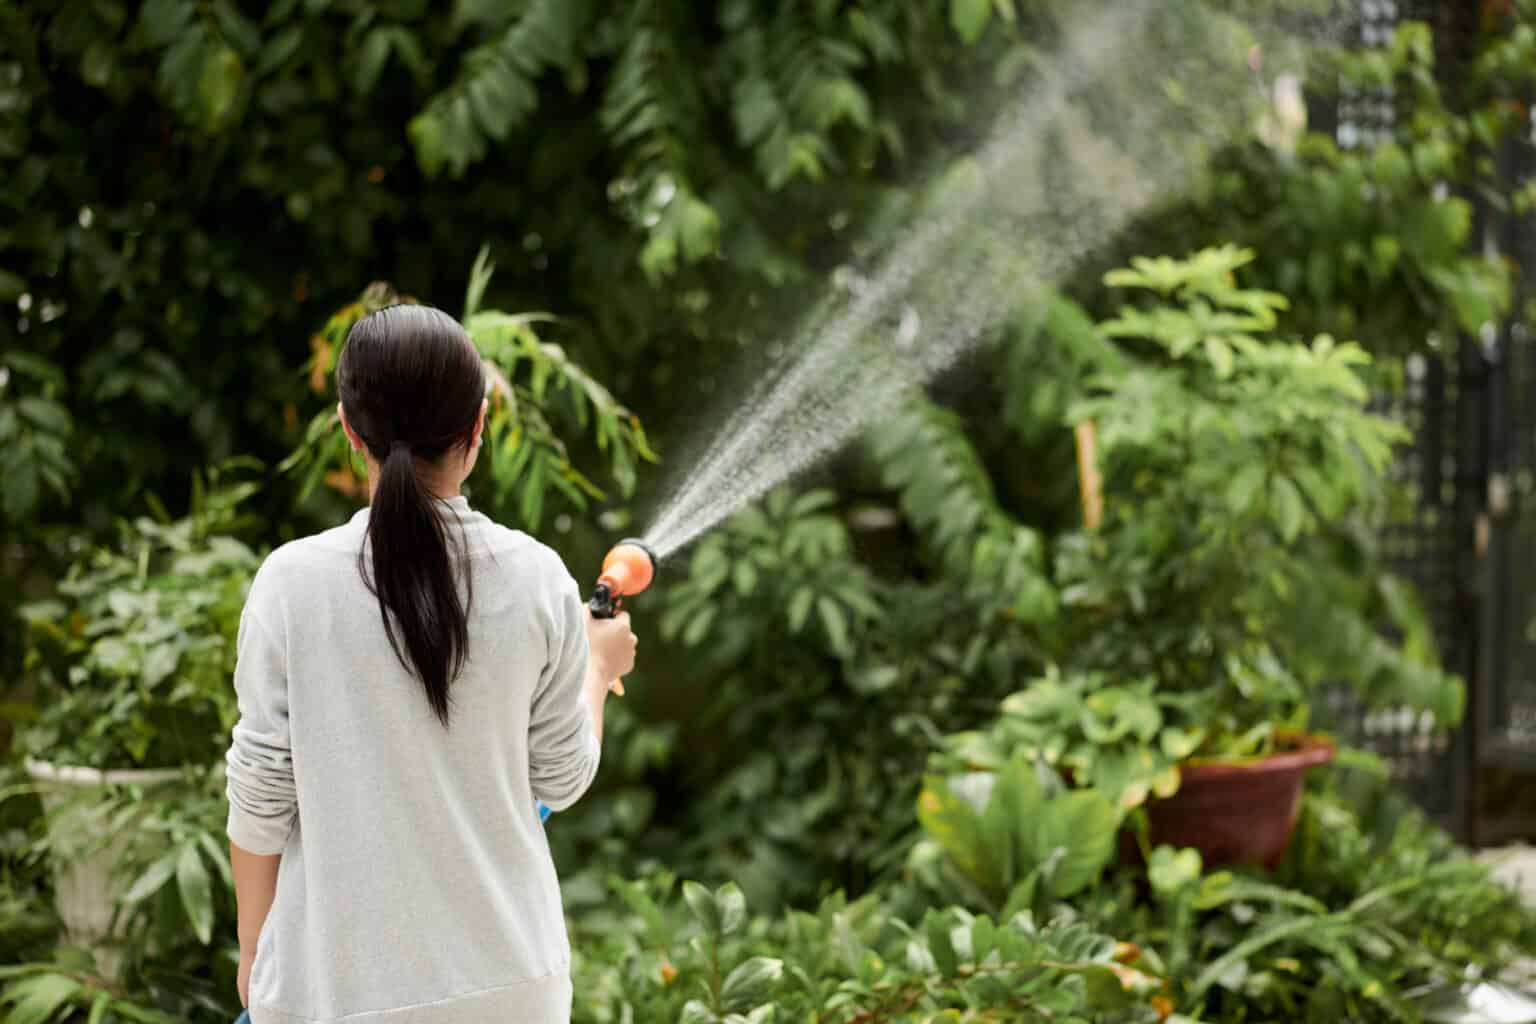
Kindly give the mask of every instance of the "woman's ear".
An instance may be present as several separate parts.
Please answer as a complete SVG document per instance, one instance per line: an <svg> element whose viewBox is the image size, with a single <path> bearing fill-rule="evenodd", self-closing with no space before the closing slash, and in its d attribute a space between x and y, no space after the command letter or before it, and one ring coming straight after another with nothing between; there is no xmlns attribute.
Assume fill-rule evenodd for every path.
<svg viewBox="0 0 1536 1024"><path fill-rule="evenodd" d="M472 438L472 448L478 448L481 443L488 407L488 399L483 399L474 428Z"/></svg>
<svg viewBox="0 0 1536 1024"><path fill-rule="evenodd" d="M343 431L352 449L358 452L364 451L365 444L349 423L343 408L342 403L338 401L337 406L337 414Z"/></svg>

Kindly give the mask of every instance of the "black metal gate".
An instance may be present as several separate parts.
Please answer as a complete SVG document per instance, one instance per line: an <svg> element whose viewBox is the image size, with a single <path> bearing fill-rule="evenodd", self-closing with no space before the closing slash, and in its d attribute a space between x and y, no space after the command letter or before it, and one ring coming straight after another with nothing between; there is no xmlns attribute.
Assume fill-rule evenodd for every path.
<svg viewBox="0 0 1536 1024"><path fill-rule="evenodd" d="M1396 779L1432 814L1464 840L1476 844L1536 833L1536 788L1524 783L1536 769L1536 327L1524 319L1536 291L1536 223L1483 196L1468 196L1478 211L1476 242L1488 258L1509 260L1519 277L1513 315L1503 324L1489 324L1477 335L1430 345L1407 359L1404 390L1381 402L1382 409L1408 427L1413 437L1396 464L1395 477L1408 501L1381 535L1385 556L1397 571L1417 585L1437 633L1445 666L1468 682L1468 710L1461 728L1448 733L1405 708L1368 710L1341 693L1328 708L1356 742L1383 755ZM1436 29L1437 66L1452 103L1473 48L1479 5L1451 0L1373 0L1360 4L1356 38L1364 45L1385 45L1397 21L1424 20ZM1341 96L1335 109L1323 112L1342 145L1364 145L1390 135L1396 106L1390 92ZM1497 159L1504 197L1536 176L1536 120L1530 132L1507 143Z"/></svg>

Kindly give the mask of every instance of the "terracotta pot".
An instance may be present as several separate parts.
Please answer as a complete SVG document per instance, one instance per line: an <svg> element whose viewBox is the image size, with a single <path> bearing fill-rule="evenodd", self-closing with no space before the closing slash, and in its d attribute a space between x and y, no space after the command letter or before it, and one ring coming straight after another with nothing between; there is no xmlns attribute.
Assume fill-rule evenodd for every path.
<svg viewBox="0 0 1536 1024"><path fill-rule="evenodd" d="M1183 764L1179 791L1170 798L1152 801L1147 807L1152 846L1192 847L1200 851L1206 865L1257 864L1273 870L1288 850L1300 808L1303 780L1306 769L1332 761L1337 750L1330 741L1309 734L1294 737L1294 748L1251 762Z"/></svg>

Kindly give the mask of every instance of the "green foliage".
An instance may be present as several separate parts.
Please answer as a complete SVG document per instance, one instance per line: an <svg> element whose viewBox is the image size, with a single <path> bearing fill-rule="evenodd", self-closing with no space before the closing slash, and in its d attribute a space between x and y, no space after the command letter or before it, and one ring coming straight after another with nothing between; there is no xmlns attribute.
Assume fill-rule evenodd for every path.
<svg viewBox="0 0 1536 1024"><path fill-rule="evenodd" d="M234 643L246 590L259 562L256 552L230 535L246 522L241 506L258 489L255 483L239 481L237 464L195 482L192 512L180 520L142 518L123 524L119 544L86 552L59 585L60 599L31 605L25 611L34 646L30 670L44 690L39 711L18 736L19 746L33 756L61 764L113 769L212 764L222 754L237 713L233 691Z"/></svg>
<svg viewBox="0 0 1536 1024"><path fill-rule="evenodd" d="M1419 350L1432 335L1446 341L1460 331L1474 334L1510 307L1510 267L1481 253L1471 241L1473 214L1470 195L1501 208L1515 189L1490 155L1500 142L1527 130L1519 104L1511 102L1531 81L1532 14L1520 5L1505 5L1503 12L1489 12L1483 33L1463 66L1437 67L1434 35L1426 24L1405 21L1381 47L1316 49L1306 86L1318 99L1391 90L1397 110L1387 138L1377 141L1346 135L1342 142L1319 132L1299 134L1294 144L1256 143L1228 148L1187 201L1172 205L1130 243L1145 251L1170 251L1232 241L1258 253L1257 272L1267 285L1292 299L1290 319L1300 329L1361 337L1376 351Z"/></svg>
<svg viewBox="0 0 1536 1024"><path fill-rule="evenodd" d="M968 891L980 897L983 906L1009 917L1016 910L1033 910L1076 895L1094 883L1113 857L1122 814L1103 794L1092 789L1048 794L1031 760L1017 755L992 771L949 777L930 776L918 801L918 811L928 842L913 849L912 862L921 867L934 860L936 851L974 887ZM940 873L940 883L955 886Z"/></svg>
<svg viewBox="0 0 1536 1024"><path fill-rule="evenodd" d="M1056 611L1056 593L1046 576L1043 544L1038 532L1017 521L998 504L987 468L968 439L958 416L916 396L873 430L869 444L883 483L899 495L900 508L914 529L932 549L939 568L984 604L994 604L1009 617L1026 622L1048 622Z"/></svg>
<svg viewBox="0 0 1536 1024"><path fill-rule="evenodd" d="M27 352L0 350L0 471L7 483L0 497L0 522L19 524L32 516L48 492L56 499L68 499L75 469L66 447L72 430L72 417L59 399L64 383L63 375L51 363ZM6 299L4 275L0 271L0 300Z"/></svg>
<svg viewBox="0 0 1536 1024"><path fill-rule="evenodd" d="M758 635L780 625L735 606L740 601L780 610L783 630L790 636L813 638L836 656L852 656L854 642L881 613L869 575L852 566L851 538L841 521L826 511L835 499L827 491L811 491L797 497L784 489L770 494L761 508L749 508L733 518L727 529L702 538L691 558L688 578L668 588L668 607L661 618L663 633L694 647L711 636L712 659L728 664Z"/></svg>
<svg viewBox="0 0 1536 1024"><path fill-rule="evenodd" d="M977 724L1014 685L1021 666L1039 667L1025 623L1004 613L1008 595L959 580L894 583L880 579L860 560L852 530L832 508L833 495L816 489L797 496L783 488L698 541L684 575L660 588L662 633L690 652L687 670L711 681L694 736L684 735L690 779L704 780L682 826L687 839L684 864L738 879L756 901L815 898L831 884L860 892L875 879L897 870L913 835L911 813L924 763L937 736ZM1039 577L1030 569L1024 577L1038 587ZM674 845L668 863L679 863Z"/></svg>
<svg viewBox="0 0 1536 1024"><path fill-rule="evenodd" d="M215 943L215 925L231 926L233 882L224 823L227 813L222 766L209 768L189 767L180 779L149 786L134 785L89 789L61 795L58 804L48 812L44 834L27 845L27 856L58 864L72 864L110 845L118 857L115 873L126 886L114 920L113 939L141 957L152 950L165 950L192 942L207 948Z"/></svg>
<svg viewBox="0 0 1536 1024"><path fill-rule="evenodd" d="M1509 307L1508 270L1471 251L1470 195L1525 206L1485 154L1524 123L1513 105L1536 69L1531 5L1521 0L1483 41L1448 102L1426 29L1410 26L1384 51L1320 56L1312 85L1392 86L1403 115L1388 145L1340 145L1318 135L1223 147L1211 174L1110 246L1176 253L1234 241L1256 255L1146 262L1111 282L1145 294L1116 317L1093 269L1063 297L1030 285L1005 340L971 369L984 383L954 412L914 397L835 476L835 492L781 493L707 537L656 595L670 649L611 714L603 791L550 826L562 863L633 856L645 881L604 886L570 875L579 1020L1156 1020L1175 1008L1208 1020L1392 1020L1407 985L1536 950L1529 915L1417 820L1384 837L1365 834L1362 811L1329 794L1309 794L1290 859L1273 878L1205 872L1190 851L1152 850L1146 882L1105 874L1120 816L1187 754L1261 753L1325 681L1457 718L1460 690L1438 669L1424 614L1404 585L1381 572L1371 528L1385 514L1378 470L1392 433L1359 409L1368 370L1351 345L1271 341L1331 331L1380 353L1445 345ZM231 451L296 455L297 474L259 496L280 538L327 517L319 485L359 486L328 416L328 375L350 319L391 293L370 291L312 339L311 393L294 372L311 328L377 276L414 295L468 294L464 320L503 379L476 501L502 519L539 523L555 502L575 513L568 553L589 557L623 517L649 442L599 379L666 439L744 351L766 345L830 266L863 261L877 211L899 209L935 145L969 145L994 99L1017 92L1059 5L955 0L940 4L560 3L380 3L153 2L0 5L0 299L16 312L0 319L0 465L7 478L4 601L70 557L49 527L100 538L147 486L184 508L172 485ZM228 1020L233 1012L227 881L217 854L216 778L161 806L125 794L110 813L141 814L149 831L126 865L136 898L120 914L138 953L113 989L70 952L50 964L45 885L7 837L0 953L27 966L0 988L13 1019L84 1018L107 991L100 1019ZM184 688L191 752L224 729L235 564L195 582L162 568L135 577L119 552L79 567L81 631L46 606L33 627L52 704L39 730L131 704L130 687L176 655L163 687L218 676L220 698ZM1068 430L1085 414L1099 425L1110 502L1103 528L1059 533L1076 515ZM169 641L98 651L89 624L139 640L223 582L230 596ZM131 718L116 763L173 761L168 730ZM926 821L940 838L918 838L913 819L925 761L942 745ZM721 888L676 887L642 867L656 854ZM1064 794L1023 759L1054 754L1082 789ZM1125 975L1108 934L1136 939L1145 975ZM483 238L503 259L492 297L485 261L466 271ZM818 909L756 916L769 900ZM92 673L90 690L64 690L75 668ZM557 320L482 311L551 309Z"/></svg>
<svg viewBox="0 0 1536 1024"><path fill-rule="evenodd" d="M181 1024L221 1024L236 1016L233 888L224 829L226 813L223 770L191 768L178 780L150 787L126 786L73 792L43 815L32 784L17 783L1 793L0 816L6 828L0 894L0 944L7 966L0 968L0 1001L14 1018L24 1005L40 1016L21 1018L52 1022L109 1022L154 1021ZM99 849L109 843L118 850L117 875L128 888L113 918L111 942L124 953L123 963L110 978L88 950L58 944L59 926L49 910L49 867L76 863Z"/></svg>
<svg viewBox="0 0 1536 1024"><path fill-rule="evenodd" d="M535 0L519 11L509 5L489 39L466 54L458 80L447 90L432 97L425 109L410 120L409 133L424 171L433 176L446 166L456 175L485 157L489 144L506 140L513 129L538 106L537 78L548 69L563 70L568 76L581 74L576 46L589 29L593 4L560 0ZM363 40L356 81L358 92L369 93L397 39L415 39L409 30L381 25L372 28Z"/></svg>
<svg viewBox="0 0 1536 1024"><path fill-rule="evenodd" d="M1409 704L1453 725L1461 711L1461 682L1374 634L1375 596L1338 579L1352 574L1377 584L1386 574L1350 550L1382 515L1385 468L1402 428L1366 410L1367 390L1356 369L1369 360L1360 347L1321 336L1308 345L1269 339L1284 298L1237 286L1235 276L1252 254L1226 247L1185 260L1137 260L1134 270L1111 273L1107 281L1155 296L1102 325L1103 335L1121 344L1133 358L1097 379L1068 415L1097 425L1107 511L1103 528L1062 539L1058 551L1058 581L1072 616L1058 648L1076 666L1132 678L1155 678L1159 693L1189 695L1183 727L1204 730L1200 753L1244 754L1269 749L1279 723L1303 724L1314 688L1340 682L1354 685L1372 700ZM1392 608L1411 621L1416 608ZM1263 740L1254 751L1243 749L1254 736Z"/></svg>
<svg viewBox="0 0 1536 1024"><path fill-rule="evenodd" d="M0 565L6 594L20 578L62 573L46 525L103 538L146 489L185 512L185 482L195 469L246 452L274 464L305 442L305 388L293 371L315 326L375 278L438 302L463 290L476 249L487 240L503 260L488 309L549 309L564 353L622 395L648 425L665 425L700 399L739 348L769 331L837 254L874 207L907 188L902 178L978 111L957 101L961 84L984 73L998 50L1023 45L1023 32L991 32L973 48L958 45L943 11L899 3L792 5L564 2L425 4L87 0L65 5L27 0L0 8L0 301L10 313L0 318L0 466L7 479L0 516L21 546ZM278 537L313 529L339 506L318 496L295 502L294 486L276 486L262 500ZM18 663L18 629L5 603L0 661ZM556 485L584 491L555 458L544 463ZM551 421L560 430L579 403L575 383ZM595 533L596 507L574 532Z"/></svg>
<svg viewBox="0 0 1536 1024"><path fill-rule="evenodd" d="M0 967L0 1005L8 1010L6 1020L12 1024L56 1024L83 1019L93 1024L120 1024L125 1021L146 1024L176 1024L181 1019L143 1006L116 993L109 984L96 977L90 956L62 950L54 963Z"/></svg>
<svg viewBox="0 0 1536 1024"><path fill-rule="evenodd" d="M1336 771L1304 800L1297 836L1285 863L1272 879L1227 871L1205 872L1195 851L1154 850L1150 867L1150 900L1138 900L1126 882L1101 888L1083 909L1095 926L1135 935L1147 946L1148 968L1167 977L1176 1005L1186 1013L1208 1020L1413 1021L1420 1019L1403 995L1428 980L1467 977L1474 969L1494 973L1514 961L1536 936L1536 916L1482 867L1455 850L1447 838L1395 795L1379 829L1364 825L1367 808L1343 796L1335 783L1346 776Z"/></svg>
<svg viewBox="0 0 1536 1024"><path fill-rule="evenodd" d="M996 720L985 730L959 733L946 738L941 761L957 770L995 771L1017 755L1060 768L1108 799L1115 806L1127 811L1143 805L1151 796L1170 797L1179 787L1178 764L1199 749L1206 735L1203 725L1182 725L1185 703L1177 695L1157 693L1157 681L1150 677L1118 685L1101 675L1062 675L1055 669L1004 700Z"/></svg>
<svg viewBox="0 0 1536 1024"><path fill-rule="evenodd" d="M589 1024L633 1019L702 1022L824 1021L832 1024L923 1019L960 1020L982 1008L994 1020L1025 1022L1063 1021L1130 1022L1160 1019L1148 997L1158 989L1158 980L1115 961L1121 949L1113 940L1063 916L1040 926L1025 912L1006 920L976 915L956 907L931 908L910 918L873 896L851 902L840 894L827 898L813 912L795 911L771 917L747 916L740 891L729 885L715 891L684 882L682 905L675 900L673 876L661 874L639 881L614 880L609 884L624 904L624 912L605 911L576 921L575 1020Z"/></svg>

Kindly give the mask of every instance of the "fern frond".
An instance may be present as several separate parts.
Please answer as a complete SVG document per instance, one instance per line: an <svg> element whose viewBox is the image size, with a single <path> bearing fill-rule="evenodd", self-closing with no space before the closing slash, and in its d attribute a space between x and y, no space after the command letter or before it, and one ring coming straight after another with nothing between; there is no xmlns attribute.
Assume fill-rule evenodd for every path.
<svg viewBox="0 0 1536 1024"><path fill-rule="evenodd" d="M713 254L718 248L720 219L715 209L698 194L690 179L689 152L697 143L682 136L686 126L703 124L707 119L690 67L677 48L679 33L660 4L643 1L632 6L623 44L606 89L600 113L603 128L623 162L624 174L617 198L627 219L647 233L648 239L640 254L640 265L654 282L674 272L681 261L691 263Z"/></svg>
<svg viewBox="0 0 1536 1024"><path fill-rule="evenodd" d="M578 45L591 21L594 7L590 0L535 0L491 40L470 52L456 81L436 96L411 120L408 130L423 171L433 177L446 166L456 176L484 157L491 141L504 141L514 128L530 115L538 105L537 83L540 76L551 68L572 69L584 59Z"/></svg>
<svg viewBox="0 0 1536 1024"><path fill-rule="evenodd" d="M916 395L872 435L871 448L885 484L898 492L901 509L934 553L943 572L977 594L994 600L1018 618L1039 622L1055 612L1054 590L1045 575L1043 549L1038 533L1014 520L999 504L987 470L966 435L958 416Z"/></svg>

